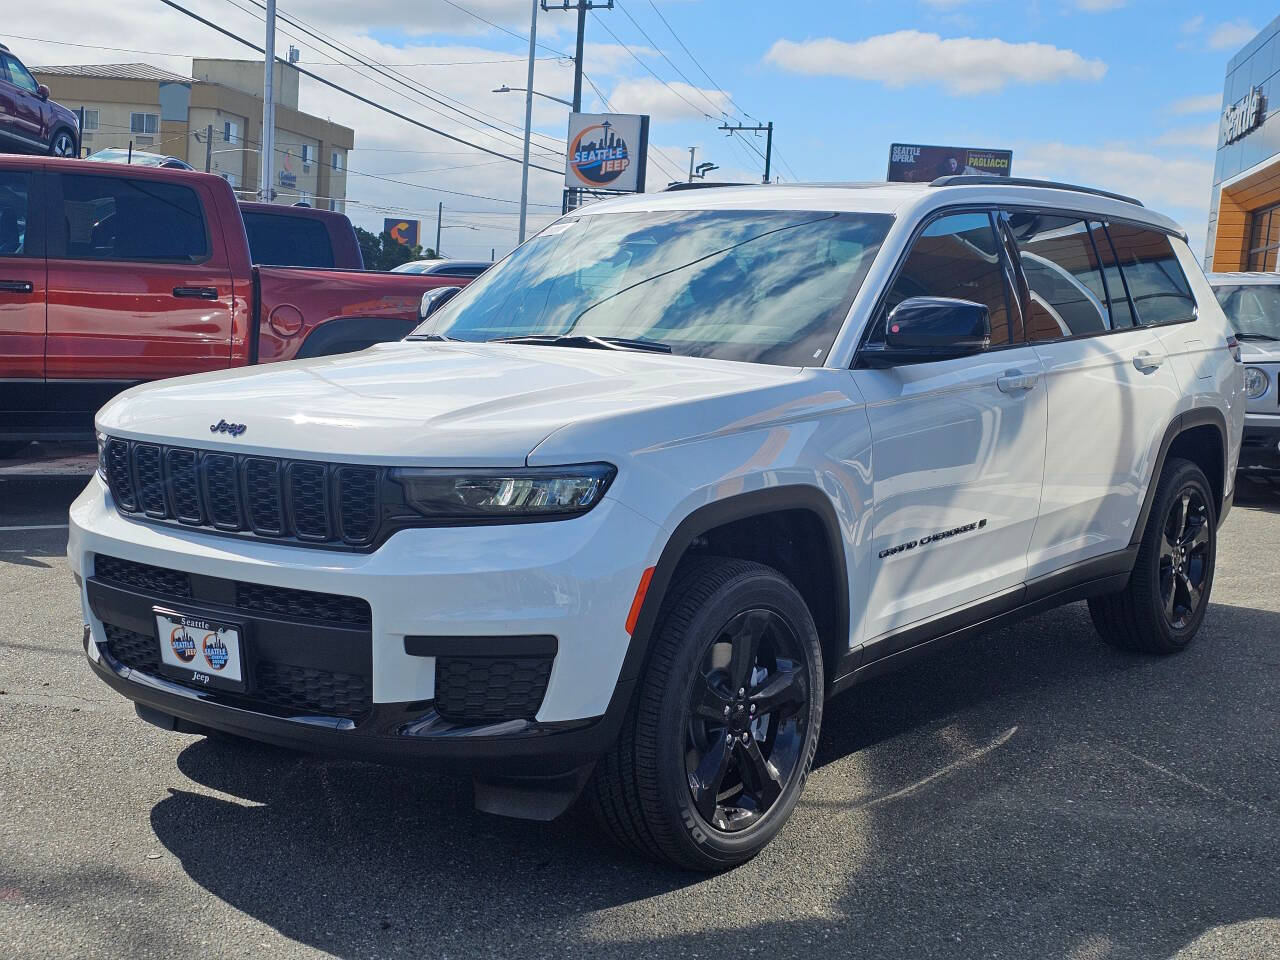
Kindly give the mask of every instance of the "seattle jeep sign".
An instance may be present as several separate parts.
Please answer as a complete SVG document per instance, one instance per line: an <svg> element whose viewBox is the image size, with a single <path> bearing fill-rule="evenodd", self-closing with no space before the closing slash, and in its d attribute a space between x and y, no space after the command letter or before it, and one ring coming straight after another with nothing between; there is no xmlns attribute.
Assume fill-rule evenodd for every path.
<svg viewBox="0 0 1280 960"><path fill-rule="evenodd" d="M1263 95L1259 87L1253 87L1244 98L1224 111L1221 125L1224 145L1235 142L1260 125L1265 116Z"/></svg>

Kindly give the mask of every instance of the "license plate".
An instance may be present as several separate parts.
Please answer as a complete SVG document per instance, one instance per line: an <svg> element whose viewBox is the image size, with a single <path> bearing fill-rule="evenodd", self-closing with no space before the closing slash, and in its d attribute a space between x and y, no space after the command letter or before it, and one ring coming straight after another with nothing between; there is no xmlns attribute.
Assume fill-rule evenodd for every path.
<svg viewBox="0 0 1280 960"><path fill-rule="evenodd" d="M161 672L169 677L199 686L243 692L246 688L243 671L242 628L238 625L195 614L157 607L153 609L156 621L162 665Z"/></svg>

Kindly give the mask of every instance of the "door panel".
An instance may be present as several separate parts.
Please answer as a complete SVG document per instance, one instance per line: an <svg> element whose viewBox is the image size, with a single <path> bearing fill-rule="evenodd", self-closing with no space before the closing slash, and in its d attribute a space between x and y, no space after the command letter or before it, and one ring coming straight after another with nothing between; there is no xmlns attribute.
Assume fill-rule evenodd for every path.
<svg viewBox="0 0 1280 960"><path fill-rule="evenodd" d="M872 638L1017 586L1026 580L1028 550L1039 509L1044 460L1047 408L1036 351L1026 347L997 351L977 357L884 370L857 370L852 373L866 400L873 444L874 522L867 635ZM1033 387L1004 392L996 381L1011 374L1032 378ZM891 640L888 647L877 645L876 656L894 651Z"/></svg>
<svg viewBox="0 0 1280 960"><path fill-rule="evenodd" d="M1 171L0 176L0 379L41 380L44 375L44 355L46 328L46 263L39 234L37 175L23 171Z"/></svg>
<svg viewBox="0 0 1280 960"><path fill-rule="evenodd" d="M45 102L35 94L39 84L26 68L12 54L0 53L7 71L9 86L8 90L12 111L9 121L11 132L37 145L44 144L44 119L46 108Z"/></svg>

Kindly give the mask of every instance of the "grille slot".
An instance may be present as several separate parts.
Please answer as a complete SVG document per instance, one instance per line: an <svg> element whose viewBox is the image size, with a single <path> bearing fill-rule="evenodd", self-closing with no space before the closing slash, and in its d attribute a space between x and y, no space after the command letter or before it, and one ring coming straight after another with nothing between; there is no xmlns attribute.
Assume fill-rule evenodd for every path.
<svg viewBox="0 0 1280 960"><path fill-rule="evenodd" d="M147 673L156 673L161 665L157 639L104 622L104 628L107 640L107 651L112 658L125 666Z"/></svg>
<svg viewBox="0 0 1280 960"><path fill-rule="evenodd" d="M366 547L374 543L384 522L379 493L388 475L385 469L222 453L109 438L103 452L102 467L118 509L123 513L224 531L320 545Z"/></svg>
<svg viewBox="0 0 1280 960"><path fill-rule="evenodd" d="M552 663L551 657L488 658L484 657L438 657L436 661L435 694L435 708L442 717L457 722L476 722L534 718L544 698Z"/></svg>
<svg viewBox="0 0 1280 960"><path fill-rule="evenodd" d="M371 624L371 611L367 602L358 598L242 582L236 582L236 607L293 619L315 620L333 625L369 628Z"/></svg>
<svg viewBox="0 0 1280 960"><path fill-rule="evenodd" d="M104 555L94 555L94 578L107 582L152 593L181 598L188 598L192 596L190 578L186 573Z"/></svg>

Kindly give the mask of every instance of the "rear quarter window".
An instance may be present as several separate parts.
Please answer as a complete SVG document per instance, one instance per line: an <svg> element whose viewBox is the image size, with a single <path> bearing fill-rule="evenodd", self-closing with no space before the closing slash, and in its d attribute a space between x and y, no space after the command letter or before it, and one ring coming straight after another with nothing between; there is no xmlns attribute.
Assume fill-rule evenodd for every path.
<svg viewBox="0 0 1280 960"><path fill-rule="evenodd" d="M1192 321L1196 316L1196 303L1185 274L1175 255L1170 239L1166 234L1132 224L1109 222L1106 227L1140 325L1147 326Z"/></svg>
<svg viewBox="0 0 1280 960"><path fill-rule="evenodd" d="M245 212L244 219L252 260L254 264L267 265L330 268L336 264L327 227L319 220L294 216Z"/></svg>

